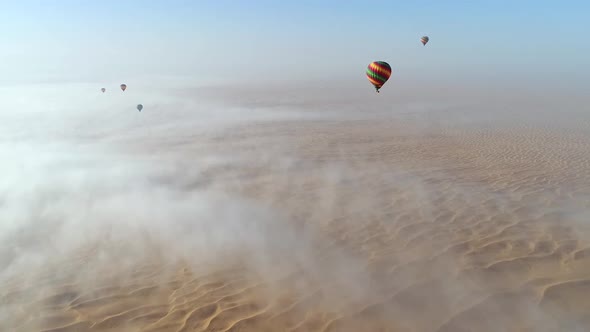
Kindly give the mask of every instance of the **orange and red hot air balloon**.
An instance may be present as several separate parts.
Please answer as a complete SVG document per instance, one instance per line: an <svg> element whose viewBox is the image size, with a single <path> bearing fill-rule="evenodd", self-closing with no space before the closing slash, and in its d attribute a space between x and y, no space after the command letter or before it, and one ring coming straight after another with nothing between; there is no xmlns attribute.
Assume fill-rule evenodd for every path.
<svg viewBox="0 0 590 332"><path fill-rule="evenodd" d="M127 87L127 85L125 84L121 84L120 87L122 90L123 91L125 91Z"/></svg>
<svg viewBox="0 0 590 332"><path fill-rule="evenodd" d="M392 71L390 66L387 62L381 61L373 61L368 67L366 71L366 75L371 84L373 84L375 88L377 93L379 93L379 90L385 83L390 77Z"/></svg>

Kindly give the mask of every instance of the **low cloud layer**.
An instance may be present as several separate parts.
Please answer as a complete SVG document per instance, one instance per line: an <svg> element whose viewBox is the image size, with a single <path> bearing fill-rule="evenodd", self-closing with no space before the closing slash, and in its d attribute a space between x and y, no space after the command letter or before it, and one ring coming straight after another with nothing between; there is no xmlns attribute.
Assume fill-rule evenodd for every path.
<svg viewBox="0 0 590 332"><path fill-rule="evenodd" d="M488 254L482 249L497 242L509 248L518 247L524 231L551 218L575 221L584 219L577 201L568 211L536 202L520 209L518 187L514 193L495 192L492 187L466 185L467 180L454 182L440 165L428 164L418 169L404 168L388 158L378 167L355 168L350 165L382 157L394 143L384 141L385 148L374 146L351 125L349 143L359 149L338 146L344 134L319 126L310 138L311 152L324 151L327 159L313 163L293 153L293 146L281 145L285 137L249 136L230 126L270 121L282 124L292 139L310 132L283 124L285 119L323 120L330 124L399 118L411 124L399 131L399 142L437 130L475 123L482 127L510 123L510 110L490 116L496 105L482 105L483 110L470 111L476 100L445 101L444 94L422 101L417 94L398 102L384 94L379 101L358 102L369 95L349 93L339 101L332 89L323 94L314 89L285 89L284 94L270 97L258 89L227 90L205 99L206 88L162 90L131 85L125 93L112 88L103 94L89 85L34 87L31 98L19 88L4 88L1 117L0 170L0 282L7 287L15 283L25 288L37 284L48 271L54 274L45 282L58 284L66 279L84 289L96 288L101 279L113 278L123 286L141 264L163 264L162 280L184 266L198 275L233 266L244 266L268 283L292 276L295 271L305 271L305 277L293 283L305 294L312 285L320 288L327 307L345 310L347 305L362 303L374 321L403 320L403 313L435 302L447 308L454 320L438 318L440 331L470 321L457 310L464 304L477 314L486 305L504 315L503 303L522 303L523 313L538 327L552 324L531 301L495 295L477 296L498 290L463 264L467 261L479 269L477 258ZM526 244L541 255L566 252L569 240L584 242L585 233L571 239L569 229L561 243L558 235L550 241L541 234ZM0 314L9 317L16 309L7 295ZM483 238L472 243L457 241L454 232ZM498 258L498 273L512 273L503 269L505 258ZM265 193L249 189L254 178ZM518 113L519 122L531 115L531 109ZM249 190L258 194L262 199L239 194ZM140 114L134 107L140 101L146 107ZM412 255L426 255L426 262L414 260ZM545 120L550 118L551 108L541 111ZM428 300L431 288L438 297ZM453 274L464 269L474 274ZM378 262L391 267L381 271ZM437 281L425 282L431 273ZM554 253L542 251L548 246Z"/></svg>

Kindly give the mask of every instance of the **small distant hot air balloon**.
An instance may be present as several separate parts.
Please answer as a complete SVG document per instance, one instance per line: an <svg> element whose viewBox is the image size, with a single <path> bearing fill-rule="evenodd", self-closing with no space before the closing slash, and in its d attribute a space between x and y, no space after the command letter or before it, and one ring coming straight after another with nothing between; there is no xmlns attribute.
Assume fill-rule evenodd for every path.
<svg viewBox="0 0 590 332"><path fill-rule="evenodd" d="M389 64L383 61L373 61L368 67L366 71L366 75L371 84L373 84L377 92L379 93L379 89L384 85L391 75L392 70Z"/></svg>
<svg viewBox="0 0 590 332"><path fill-rule="evenodd" d="M429 40L429 37L427 36L423 36L422 38L421 36L421 41L424 47L428 42Z"/></svg>
<svg viewBox="0 0 590 332"><path fill-rule="evenodd" d="M143 108L143 105L142 104L138 104L137 107L138 111L140 111L141 112Z"/></svg>
<svg viewBox="0 0 590 332"><path fill-rule="evenodd" d="M103 93L107 90L105 88L101 88L101 90Z"/></svg>
<svg viewBox="0 0 590 332"><path fill-rule="evenodd" d="M123 92L124 91L125 91L127 87L127 85L125 84L121 84L120 86Z"/></svg>

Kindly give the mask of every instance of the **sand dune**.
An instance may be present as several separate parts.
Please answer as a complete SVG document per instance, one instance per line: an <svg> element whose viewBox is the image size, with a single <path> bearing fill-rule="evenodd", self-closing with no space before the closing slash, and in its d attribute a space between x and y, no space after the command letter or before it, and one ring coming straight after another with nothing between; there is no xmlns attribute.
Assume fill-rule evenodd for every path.
<svg viewBox="0 0 590 332"><path fill-rule="evenodd" d="M178 187L181 192L218 192L242 198L276 214L268 223L249 223L233 235L239 245L222 253L212 240L191 248L178 260L170 261L165 251L174 246L151 235L100 238L75 250L76 256L66 254L23 277L17 275L3 281L0 296L0 328L7 331L385 331L585 331L590 329L590 238L586 224L590 205L590 135L536 126L503 125L483 127L445 125L422 128L412 121L382 119L378 120L353 120L281 121L240 126L227 131L178 142L167 140L164 146L150 145L150 151L161 148L163 158L182 155L179 165L190 163L191 155L217 154L228 157L193 174L171 167L154 179L160 187ZM119 148L127 154L141 156L144 148L136 140ZM244 240L252 229L263 237Z"/></svg>

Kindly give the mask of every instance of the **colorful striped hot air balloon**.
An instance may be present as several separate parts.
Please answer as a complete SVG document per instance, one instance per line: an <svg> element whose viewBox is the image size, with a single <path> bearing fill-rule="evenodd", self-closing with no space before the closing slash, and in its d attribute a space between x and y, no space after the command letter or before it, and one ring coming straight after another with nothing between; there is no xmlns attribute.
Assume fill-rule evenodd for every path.
<svg viewBox="0 0 590 332"><path fill-rule="evenodd" d="M422 38L421 36L421 41L424 46L426 45L427 42L428 44L429 38L428 36L423 36Z"/></svg>
<svg viewBox="0 0 590 332"><path fill-rule="evenodd" d="M391 75L391 68L389 64L383 61L375 61L368 65L366 72L367 77L371 84L373 84L377 92L379 92L379 90L385 83Z"/></svg>

